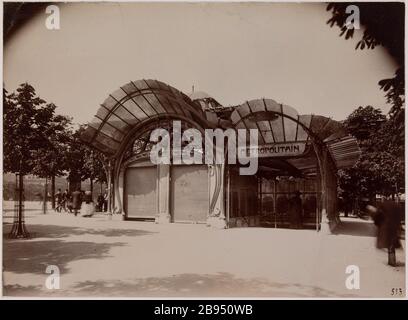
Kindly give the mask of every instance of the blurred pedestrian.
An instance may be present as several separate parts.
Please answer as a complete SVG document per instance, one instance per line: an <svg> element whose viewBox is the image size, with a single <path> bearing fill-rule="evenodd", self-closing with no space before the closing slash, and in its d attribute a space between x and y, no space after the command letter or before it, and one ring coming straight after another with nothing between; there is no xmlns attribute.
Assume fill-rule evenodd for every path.
<svg viewBox="0 0 408 320"><path fill-rule="evenodd" d="M55 211L57 212L61 212L62 210L62 194L61 189L57 189L59 190L56 192L54 197L56 205L55 207Z"/></svg>
<svg viewBox="0 0 408 320"><path fill-rule="evenodd" d="M89 190L84 193L84 197L83 200L84 202L81 207L81 216L86 217L91 217L94 213L94 205L91 190L90 192Z"/></svg>
<svg viewBox="0 0 408 320"><path fill-rule="evenodd" d="M302 228L302 202L299 191L295 191L294 196L288 201L290 201L289 206L289 215L291 228L298 229Z"/></svg>
<svg viewBox="0 0 408 320"><path fill-rule="evenodd" d="M386 248L388 251L388 264L395 267L397 265L396 258L396 254L395 250L401 247L400 237L401 225L401 214L399 211L398 204L393 201L389 199L387 199L380 203L376 206L368 205L367 208L373 218L374 222L378 229L377 238L377 248L382 249Z"/></svg>
<svg viewBox="0 0 408 320"><path fill-rule="evenodd" d="M77 216L79 209L80 211L82 200L82 194L80 190L78 189L72 193L72 205L74 212L75 216Z"/></svg>
<svg viewBox="0 0 408 320"><path fill-rule="evenodd" d="M98 197L97 198L97 206L96 210L99 212L102 212L103 211L104 203L104 195L103 197L102 193L99 193Z"/></svg>
<svg viewBox="0 0 408 320"><path fill-rule="evenodd" d="M103 211L106 212L107 212L108 202L108 193L105 191L103 198Z"/></svg>
<svg viewBox="0 0 408 320"><path fill-rule="evenodd" d="M72 213L73 207L73 201L72 192L68 191L67 194L67 202L66 206L69 213Z"/></svg>
<svg viewBox="0 0 408 320"><path fill-rule="evenodd" d="M64 211L67 212L67 208L68 194L68 189L66 189L62 194L62 201L61 206Z"/></svg>

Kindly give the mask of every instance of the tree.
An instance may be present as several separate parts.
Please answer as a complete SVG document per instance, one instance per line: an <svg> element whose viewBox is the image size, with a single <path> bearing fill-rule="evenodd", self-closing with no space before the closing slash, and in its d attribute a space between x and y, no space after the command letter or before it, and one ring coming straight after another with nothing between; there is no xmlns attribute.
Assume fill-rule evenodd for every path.
<svg viewBox="0 0 408 320"><path fill-rule="evenodd" d="M389 127L390 120L383 114L380 109L376 109L371 106L360 107L353 111L344 122L344 125L350 134L354 135L357 139L360 147L362 151L362 155L356 164L351 168L339 171L339 195L347 202L357 202L362 198L368 198L373 199L376 194L393 195L398 192L399 188L404 186L404 161L393 152L394 146L385 130Z"/></svg>
<svg viewBox="0 0 408 320"><path fill-rule="evenodd" d="M9 94L4 89L3 102L4 107L3 114L3 132L4 136L3 151L3 162L4 172L8 172L15 173L18 177L17 185L19 190L18 195L18 218L14 221L12 230L10 234L11 237L28 237L29 235L25 228L23 216L24 184L24 175L32 172L36 162L35 151L46 148L47 142L42 131L44 127L44 115L48 112L44 101L36 95L35 89L27 83L23 83L17 88L16 93Z"/></svg>
<svg viewBox="0 0 408 320"><path fill-rule="evenodd" d="M3 159L4 171L14 173L18 172L24 175L31 172L35 164L35 158L34 151L43 148L47 143L41 131L43 124L43 119L41 115L45 107L45 101L36 96L35 90L31 85L24 83L17 89L17 93L7 94L6 92L3 99L4 106L3 119L4 141L4 157Z"/></svg>
<svg viewBox="0 0 408 320"><path fill-rule="evenodd" d="M34 151L35 161L32 173L44 178L51 178L51 185L52 207L55 208L55 176L62 176L65 172L65 161L64 157L67 153L67 149L70 136L71 118L55 114L56 107L53 103L45 105L47 106L40 111L40 117L42 120L41 132L46 143L45 147Z"/></svg>
<svg viewBox="0 0 408 320"><path fill-rule="evenodd" d="M329 3L326 10L332 12L332 17L326 22L332 27L335 25L340 28L340 36L350 40L354 35L354 28L348 28L346 24L347 19L351 13L347 13L346 10L350 5L355 5L359 8L360 16L360 24L365 27L362 37L357 43L356 49L373 49L378 46L382 46L386 48L398 65L398 67L393 78L380 80L379 83L381 89L385 91L387 99L393 104L395 108L402 108L404 103L404 36L405 8L403 3L394 2L392 3L365 3L359 2L353 3L348 2L344 3Z"/></svg>
<svg viewBox="0 0 408 320"><path fill-rule="evenodd" d="M346 8L351 5L355 5L359 8L360 14L360 24L365 28L361 39L357 42L356 49L373 49L378 46L383 46L398 65L394 77L387 79L383 79L379 81L380 89L384 91L388 102L391 106L386 126L381 127L386 135L389 139L383 142L392 147L391 153L403 160L404 154L405 109L404 111L405 101L404 48L405 4L401 2L397 2L387 3L383 2L375 3L367 3L358 2L354 3L328 3L327 10L332 12L332 16L327 22L331 27L336 26L340 28L340 36L349 39L353 38L355 32L354 28L347 29L346 22L349 15L346 11Z"/></svg>
<svg viewBox="0 0 408 320"><path fill-rule="evenodd" d="M81 181L88 179L90 179L91 185L91 189L94 181L102 183L107 181L106 157L101 153L84 144L80 138L81 134L84 129L83 127L79 127L74 133L71 133L71 137L67 149L67 154L65 157L65 166L68 172L68 179L69 179L71 188L77 188Z"/></svg>
<svg viewBox="0 0 408 320"><path fill-rule="evenodd" d="M90 181L91 192L93 192L93 183L96 182L103 183L107 183L107 174L108 176L107 165L108 161L105 155L99 151L86 145L84 149L85 153L84 173L82 177L83 180L87 179L91 180ZM80 129L83 130L83 128Z"/></svg>
<svg viewBox="0 0 408 320"><path fill-rule="evenodd" d="M372 152L377 149L377 144L381 142L381 137L379 137L379 130L382 126L386 120L386 116L382 112L380 109L369 106L364 107L360 106L351 113L344 122L344 125L350 134L357 138L360 147L366 152Z"/></svg>

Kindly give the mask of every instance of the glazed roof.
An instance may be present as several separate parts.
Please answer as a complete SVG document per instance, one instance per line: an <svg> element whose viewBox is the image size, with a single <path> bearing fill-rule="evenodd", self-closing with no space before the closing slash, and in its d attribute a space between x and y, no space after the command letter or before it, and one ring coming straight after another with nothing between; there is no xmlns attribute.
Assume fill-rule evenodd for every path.
<svg viewBox="0 0 408 320"><path fill-rule="evenodd" d="M122 143L135 127L142 126L149 120L160 118L174 118L189 119L202 128L228 127L246 129L258 129L260 133L259 144L269 144L291 142L308 142L311 134L315 138L326 144L337 167L342 168L351 166L359 159L360 151L356 139L346 134L341 123L323 116L313 115L301 115L292 107L278 103L271 99L257 99L245 102L233 109L229 121L219 119L215 113L209 112L202 103L216 100L203 91L193 92L189 97L178 90L162 82L155 80L139 80L129 82L110 94L100 106L94 118L87 126L82 136L83 141L110 156L116 156ZM302 170L310 168L312 160L316 164L315 159L297 159L288 159L292 164Z"/></svg>

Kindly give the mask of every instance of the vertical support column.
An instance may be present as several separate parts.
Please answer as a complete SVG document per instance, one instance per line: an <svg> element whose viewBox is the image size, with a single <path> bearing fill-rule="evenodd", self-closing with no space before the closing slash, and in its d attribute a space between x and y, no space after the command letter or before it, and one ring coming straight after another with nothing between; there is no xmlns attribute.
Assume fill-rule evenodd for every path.
<svg viewBox="0 0 408 320"><path fill-rule="evenodd" d="M155 219L155 223L171 223L170 204L170 164L159 164L157 167L157 213Z"/></svg>
<svg viewBox="0 0 408 320"><path fill-rule="evenodd" d="M231 185L230 168L228 165L226 168L225 166L226 174L226 180L227 178L226 185L226 189L224 193L225 195L225 199L226 209L225 214L226 228L230 227L229 226L229 223L231 207Z"/></svg>
<svg viewBox="0 0 408 320"><path fill-rule="evenodd" d="M113 172L112 161L110 160L108 160L108 173L107 180L108 196L107 213L109 216L109 218L111 218L113 213L113 197L112 178Z"/></svg>
<svg viewBox="0 0 408 320"><path fill-rule="evenodd" d="M328 216L327 205L327 152L323 145L314 143L313 144L316 156L318 161L320 177L321 198L320 201L321 216L320 227L320 232L323 234L330 234L331 232L330 228L330 224Z"/></svg>
<svg viewBox="0 0 408 320"><path fill-rule="evenodd" d="M327 195L328 197L327 190L327 156L326 152L322 151L321 158L321 197L322 195L321 202L321 227L320 231L324 234L330 234L331 232L330 227L330 223L328 215L328 205L327 207L328 202Z"/></svg>
<svg viewBox="0 0 408 320"><path fill-rule="evenodd" d="M208 169L209 177L209 214L207 220L207 225L221 229L227 228L227 224L225 215L224 198L224 172L225 164L215 164L213 165L209 165Z"/></svg>
<svg viewBox="0 0 408 320"><path fill-rule="evenodd" d="M114 189L115 199L116 209L116 213L121 214L122 214L122 219L125 220L126 218L126 213L123 206L124 196L124 172L125 172L124 168L121 168L117 177L115 180Z"/></svg>
<svg viewBox="0 0 408 320"><path fill-rule="evenodd" d="M335 228L337 226L338 220L336 217L337 185L337 179L334 166L331 159L327 149L323 146L315 147L316 154L319 162L320 173L321 191L321 232L325 234L330 234Z"/></svg>

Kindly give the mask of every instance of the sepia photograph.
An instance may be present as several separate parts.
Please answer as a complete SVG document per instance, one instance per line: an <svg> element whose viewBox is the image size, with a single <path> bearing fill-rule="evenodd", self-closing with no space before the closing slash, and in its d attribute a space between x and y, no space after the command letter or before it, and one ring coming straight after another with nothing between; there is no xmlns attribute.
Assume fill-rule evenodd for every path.
<svg viewBox="0 0 408 320"><path fill-rule="evenodd" d="M8 2L3 2L2 181L2 296L11 299L32 298L241 299L406 299L405 168L405 2L397 2L77 2ZM209 305L193 309L157 304L154 315L252 314L252 305Z"/></svg>

